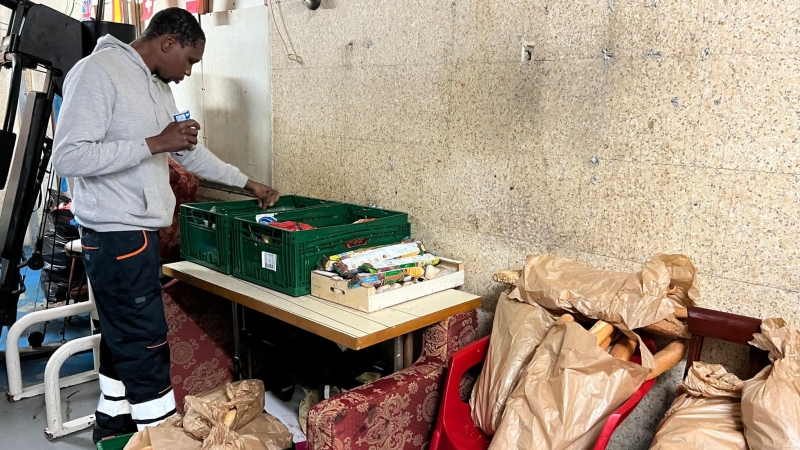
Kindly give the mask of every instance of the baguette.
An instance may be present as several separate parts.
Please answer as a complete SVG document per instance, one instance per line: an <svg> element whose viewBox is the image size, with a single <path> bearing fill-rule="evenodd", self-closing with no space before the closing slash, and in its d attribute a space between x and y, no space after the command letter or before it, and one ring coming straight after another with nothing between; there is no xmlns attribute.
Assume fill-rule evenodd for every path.
<svg viewBox="0 0 800 450"><path fill-rule="evenodd" d="M685 325L668 320L666 319L641 328L640 330L659 336L674 339L687 339L691 337L691 335L688 331L688 329Z"/></svg>
<svg viewBox="0 0 800 450"><path fill-rule="evenodd" d="M651 369L646 379L649 380L655 378L665 372L676 366L682 359L688 347L688 341L681 339L677 339L666 346L654 355L655 368Z"/></svg>
<svg viewBox="0 0 800 450"><path fill-rule="evenodd" d="M687 320L688 318L688 309L686 308L675 308L674 311L674 315L676 319L683 320Z"/></svg>
<svg viewBox="0 0 800 450"><path fill-rule="evenodd" d="M606 351L609 347L610 346L612 341L612 337L610 336L608 336L603 342L599 344L599 346L602 350Z"/></svg>
<svg viewBox="0 0 800 450"><path fill-rule="evenodd" d="M516 285L518 280L521 276L522 271L506 270L493 274L492 280L496 282L508 285Z"/></svg>
<svg viewBox="0 0 800 450"><path fill-rule="evenodd" d="M622 334L620 338L614 345L611 349L610 354L615 358L619 360L626 361L630 361L631 358L638 344L638 341L629 337L626 335Z"/></svg>
<svg viewBox="0 0 800 450"><path fill-rule="evenodd" d="M615 328L610 324L599 319L591 328L589 332L595 335L597 339L597 344L601 345L606 339L611 337L615 330Z"/></svg>
<svg viewBox="0 0 800 450"><path fill-rule="evenodd" d="M237 413L236 409L230 409L225 415L223 419L223 423L230 429L233 425L237 415Z"/></svg>
<svg viewBox="0 0 800 450"><path fill-rule="evenodd" d="M677 294L678 290L678 287L672 284L670 284L668 288L668 292L667 293L668 295L672 295Z"/></svg>

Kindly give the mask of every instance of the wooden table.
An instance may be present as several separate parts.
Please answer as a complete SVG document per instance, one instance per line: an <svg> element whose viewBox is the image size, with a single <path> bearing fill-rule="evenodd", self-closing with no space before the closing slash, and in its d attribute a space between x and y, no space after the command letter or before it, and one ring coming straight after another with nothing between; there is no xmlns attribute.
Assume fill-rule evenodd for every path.
<svg viewBox="0 0 800 450"><path fill-rule="evenodd" d="M185 261L164 265L162 269L164 274L234 302L234 341L238 356L240 327L238 305L255 310L288 323L354 350L358 350L394 338L395 352L395 371L412 364L413 343L412 332L439 322L453 315L477 309L481 304L481 297L453 289L434 294L371 313L366 313L311 296L293 297L215 271L191 262Z"/></svg>

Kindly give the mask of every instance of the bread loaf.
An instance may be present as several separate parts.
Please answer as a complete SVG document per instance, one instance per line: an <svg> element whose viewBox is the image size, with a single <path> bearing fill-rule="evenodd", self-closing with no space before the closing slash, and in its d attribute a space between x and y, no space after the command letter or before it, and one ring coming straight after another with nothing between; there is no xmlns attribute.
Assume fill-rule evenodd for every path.
<svg viewBox="0 0 800 450"><path fill-rule="evenodd" d="M232 409L227 412L224 417L223 422L228 428L232 428L233 425L236 418L237 412L235 409Z"/></svg>
<svg viewBox="0 0 800 450"><path fill-rule="evenodd" d="M603 350L605 351L606 350L610 347L612 341L612 337L610 336L608 336L603 342L599 344L599 347Z"/></svg>
<svg viewBox="0 0 800 450"><path fill-rule="evenodd" d="M493 275L492 280L496 282L508 285L516 285L517 282L521 275L521 271L507 270L496 273Z"/></svg>
<svg viewBox="0 0 800 450"><path fill-rule="evenodd" d="M681 361L688 347L688 341L683 339L679 339L670 343L654 355L655 368L651 369L647 377L647 380L653 379L674 367Z"/></svg>
<svg viewBox="0 0 800 450"><path fill-rule="evenodd" d="M622 334L616 343L612 347L610 353L616 359L625 361L629 361L634 353L638 344L638 340L630 338L626 335Z"/></svg>
<svg viewBox="0 0 800 450"><path fill-rule="evenodd" d="M668 320L662 320L662 321L643 327L640 330L659 336L674 339L687 339L691 337L687 327L683 324Z"/></svg>
<svg viewBox="0 0 800 450"><path fill-rule="evenodd" d="M612 325L606 322L598 320L595 324L589 331L597 337L597 344L600 345L608 338L614 333L615 329Z"/></svg>

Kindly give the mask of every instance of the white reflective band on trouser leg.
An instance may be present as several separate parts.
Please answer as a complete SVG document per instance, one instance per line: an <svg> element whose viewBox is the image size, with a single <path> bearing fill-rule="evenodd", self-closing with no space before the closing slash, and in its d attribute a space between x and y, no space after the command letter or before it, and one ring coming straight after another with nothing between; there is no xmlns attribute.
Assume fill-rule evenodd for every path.
<svg viewBox="0 0 800 450"><path fill-rule="evenodd" d="M137 424L137 428L140 430L147 426L154 426L175 413L176 406L173 389L171 389L160 398L137 404L131 404L130 407L132 418Z"/></svg>
<svg viewBox="0 0 800 450"><path fill-rule="evenodd" d="M100 389L103 394L108 397L121 398L125 398L125 388L122 382L108 377L102 374L99 374L99 381Z"/></svg>
<svg viewBox="0 0 800 450"><path fill-rule="evenodd" d="M105 398L104 394L101 393L97 409L98 412L103 413L111 417L130 414L130 406L126 399L116 400L110 400Z"/></svg>

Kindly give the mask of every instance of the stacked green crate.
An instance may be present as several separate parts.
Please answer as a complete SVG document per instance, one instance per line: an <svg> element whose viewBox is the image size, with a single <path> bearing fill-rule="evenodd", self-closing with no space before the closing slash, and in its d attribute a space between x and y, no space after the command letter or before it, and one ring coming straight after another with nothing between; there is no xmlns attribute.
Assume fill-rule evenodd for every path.
<svg viewBox="0 0 800 450"><path fill-rule="evenodd" d="M129 434L127 435L119 436L99 441L96 445L97 450L123 450L127 443L132 438L133 434Z"/></svg>
<svg viewBox="0 0 800 450"><path fill-rule="evenodd" d="M282 222L291 221L311 225L316 229L305 231L289 231L256 222L254 215L236 217L233 226L234 259L232 272L235 277L267 287L292 296L302 296L310 293L310 274L320 263L323 257L362 248L394 244L410 236L410 226L406 213L346 204L338 204L329 206L279 213L275 219ZM366 219L374 220L359 223L354 223Z"/></svg>
<svg viewBox="0 0 800 450"><path fill-rule="evenodd" d="M181 257L226 274L231 274L232 266L232 242L231 233L234 216L245 214L254 216L257 214L282 212L308 208L339 204L331 201L292 195L280 196L275 205L265 210L258 206L257 200L230 201L187 204L181 205L180 214L180 237Z"/></svg>

